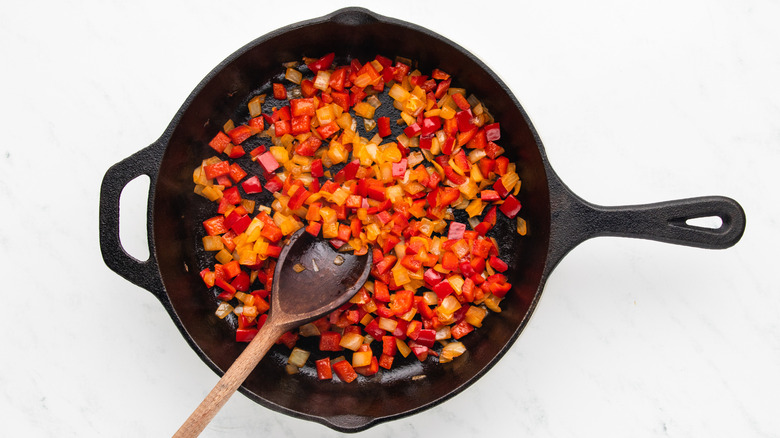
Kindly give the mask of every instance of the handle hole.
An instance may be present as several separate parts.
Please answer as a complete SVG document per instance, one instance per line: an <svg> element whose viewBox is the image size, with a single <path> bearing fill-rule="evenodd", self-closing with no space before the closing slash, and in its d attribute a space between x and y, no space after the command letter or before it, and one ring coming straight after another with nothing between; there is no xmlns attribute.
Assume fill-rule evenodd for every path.
<svg viewBox="0 0 780 438"><path fill-rule="evenodd" d="M149 175L140 175L129 182L123 189L120 196L119 221L119 236L121 245L126 252L140 261L146 261L150 258L147 230L147 207L150 182Z"/></svg>
<svg viewBox="0 0 780 438"><path fill-rule="evenodd" d="M707 216L703 217L690 218L685 221L686 225L696 227L710 229L715 230L720 229L723 225L723 221L721 217L717 216Z"/></svg>

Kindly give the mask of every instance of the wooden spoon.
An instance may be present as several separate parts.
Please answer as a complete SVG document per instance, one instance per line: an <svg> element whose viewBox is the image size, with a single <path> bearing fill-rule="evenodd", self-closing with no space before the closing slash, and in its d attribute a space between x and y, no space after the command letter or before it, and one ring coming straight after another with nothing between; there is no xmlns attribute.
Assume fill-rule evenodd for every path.
<svg viewBox="0 0 780 438"><path fill-rule="evenodd" d="M325 315L348 301L365 283L372 265L372 251L360 256L336 252L328 241L315 237L301 229L292 236L288 244L282 249L275 269L271 297L271 305L268 318L260 330L207 396L177 431L174 437L197 437L240 386L280 336L287 331Z"/></svg>

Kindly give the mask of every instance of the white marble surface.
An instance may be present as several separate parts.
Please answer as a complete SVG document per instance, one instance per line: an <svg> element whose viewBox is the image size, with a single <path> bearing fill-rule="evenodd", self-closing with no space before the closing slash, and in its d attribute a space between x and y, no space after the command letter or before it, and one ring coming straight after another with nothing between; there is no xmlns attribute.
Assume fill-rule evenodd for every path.
<svg viewBox="0 0 780 438"><path fill-rule="evenodd" d="M532 321L508 354L475 385L446 403L417 415L372 428L360 437L491 436L780 437L780 288L777 275L780 241L777 172L780 156L780 3L768 0L623 2L619 1L481 2L453 1L442 7L401 0L365 4L377 12L415 22L447 36L477 54L505 80L532 118L555 169L575 192L593 202L612 206L720 193L737 199L747 211L748 227L741 242L726 251L709 251L636 240L604 238L590 241L575 249L554 272ZM187 345L155 298L106 269L99 251L97 225L98 190L106 168L154 141L195 85L216 64L243 44L278 27L333 11L345 2L61 1L0 2L0 206L0 266L3 276L0 328L0 437L170 436L217 379ZM339 436L320 425L273 413L240 395L233 398L203 436ZM129 217L123 226L127 249L142 254L144 198L135 190L122 205Z"/></svg>

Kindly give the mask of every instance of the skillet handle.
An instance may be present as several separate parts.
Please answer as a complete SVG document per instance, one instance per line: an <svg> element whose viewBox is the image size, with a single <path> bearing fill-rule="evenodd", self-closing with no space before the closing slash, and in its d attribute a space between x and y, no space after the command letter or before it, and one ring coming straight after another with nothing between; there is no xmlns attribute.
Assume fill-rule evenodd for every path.
<svg viewBox="0 0 780 438"><path fill-rule="evenodd" d="M163 295L163 287L152 243L152 218L153 190L155 186L160 162L164 146L160 140L117 163L107 170L102 181L100 195L99 220L100 245L103 258L107 266L118 274L134 284L150 291L159 298ZM123 189L131 181L142 174L150 177L147 214L147 237L150 255L148 260L142 261L130 255L122 246L119 234L119 221L120 197Z"/></svg>
<svg viewBox="0 0 780 438"><path fill-rule="evenodd" d="M745 212L735 200L721 196L708 196L629 206L600 206L587 202L576 195L555 176L551 180L552 209L550 261L548 272L567 253L581 242L594 237L609 236L638 238L707 249L724 249L735 245L741 238L745 230L746 220ZM689 224L689 220L716 216L722 222L718 228L710 228Z"/></svg>

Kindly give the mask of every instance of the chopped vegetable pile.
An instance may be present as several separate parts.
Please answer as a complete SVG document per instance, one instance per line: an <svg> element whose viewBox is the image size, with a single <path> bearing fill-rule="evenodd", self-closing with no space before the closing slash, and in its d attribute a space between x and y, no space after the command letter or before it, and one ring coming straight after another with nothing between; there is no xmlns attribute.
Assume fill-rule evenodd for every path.
<svg viewBox="0 0 780 438"><path fill-rule="evenodd" d="M230 119L208 144L218 154L203 161L194 171L195 192L216 204L214 216L204 221L203 249L214 253L215 263L199 272L206 285L218 295L217 317L237 318L236 342L249 342L266 320L274 268L285 238L301 228L329 240L337 250L362 254L373 251L373 267L368 281L348 303L325 317L286 333L277 341L291 349L286 370L293 374L306 364L312 352L296 346L301 336L319 338L319 350L312 361L320 379L332 379L333 373L344 383L391 368L395 359L413 354L417 360L447 362L467 351L460 339L481 326L489 312L501 312L500 303L512 286L504 273L510 268L490 233L501 214L517 222L517 233L526 234L526 222L517 215L522 207L517 198L521 184L516 168L503 153L500 126L477 98L458 88L450 75L437 69L426 75L413 68L410 60L379 57L363 64L357 58L338 66L333 52L322 57L289 64L265 94L254 95L247 103L248 116L238 124ZM311 261L313 269L329 261ZM273 197L265 204L259 200L270 193Z"/></svg>

